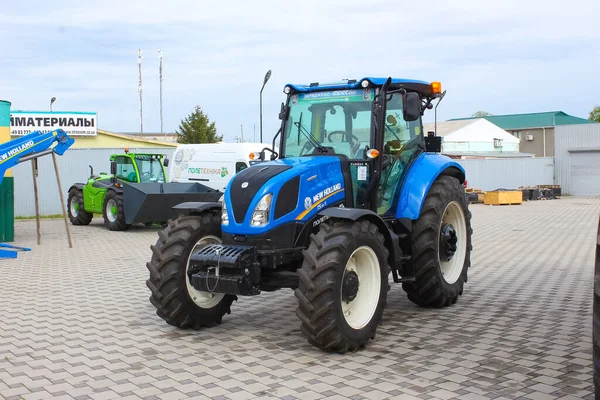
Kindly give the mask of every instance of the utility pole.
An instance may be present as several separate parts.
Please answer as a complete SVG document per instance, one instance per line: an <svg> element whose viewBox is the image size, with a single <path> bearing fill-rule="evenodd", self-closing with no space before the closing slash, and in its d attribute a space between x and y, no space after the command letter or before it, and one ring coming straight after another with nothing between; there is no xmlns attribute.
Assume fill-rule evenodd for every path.
<svg viewBox="0 0 600 400"><path fill-rule="evenodd" d="M244 142L243 135L243 125L239 125L241 126L241 142Z"/></svg>
<svg viewBox="0 0 600 400"><path fill-rule="evenodd" d="M254 124L253 135L253 142L256 142L256 124Z"/></svg>
<svg viewBox="0 0 600 400"><path fill-rule="evenodd" d="M140 98L140 133L143 133L143 116L142 99L142 95L143 91L142 86L142 54L141 49L138 49L138 54L139 76L139 85L138 89Z"/></svg>
<svg viewBox="0 0 600 400"><path fill-rule="evenodd" d="M161 135L163 132L163 92L162 88L163 78L163 70L162 51L158 49L159 59L159 70L160 92L160 123ZM165 140L166 138L166 133L165 135Z"/></svg>

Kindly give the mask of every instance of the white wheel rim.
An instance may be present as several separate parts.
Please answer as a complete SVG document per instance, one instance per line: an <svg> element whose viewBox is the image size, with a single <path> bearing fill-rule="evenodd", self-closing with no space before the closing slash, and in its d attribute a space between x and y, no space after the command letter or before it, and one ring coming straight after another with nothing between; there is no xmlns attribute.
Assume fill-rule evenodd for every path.
<svg viewBox="0 0 600 400"><path fill-rule="evenodd" d="M117 207L117 205L114 199L109 199L106 205L106 213L107 217L110 222L115 222L117 218L117 214L112 212L113 207Z"/></svg>
<svg viewBox="0 0 600 400"><path fill-rule="evenodd" d="M467 237L465 217L463 210L460 204L455 201L451 201L447 206L444 212L440 226L440 236L441 234L441 229L444 224L451 224L454 228L457 238L456 251L449 261L442 261L440 258L440 268L444 279L447 283L452 284L458 280L462 272L466 254Z"/></svg>
<svg viewBox="0 0 600 400"><path fill-rule="evenodd" d="M226 295L222 293L213 293L196 290L190 282L187 273L190 267L190 261L192 256L197 250L210 244L219 244L222 242L220 238L212 235L208 235L203 237L195 244L188 257L187 263L185 280L188 293L190 297L198 307L208 309L217 305L223 298Z"/></svg>
<svg viewBox="0 0 600 400"><path fill-rule="evenodd" d="M380 295L381 283L381 274L379 261L374 251L369 246L361 246L352 253L345 267L345 274L352 271L357 274L359 283L358 290L355 298L348 302L341 299L342 311L345 319L349 326L354 329L360 329L367 325L371 320L376 310ZM342 278L342 286L344 280Z"/></svg>
<svg viewBox="0 0 600 400"><path fill-rule="evenodd" d="M70 206L71 214L73 217L77 217L78 216L78 212L77 207L78 200L76 197L72 197L74 198L71 198Z"/></svg>

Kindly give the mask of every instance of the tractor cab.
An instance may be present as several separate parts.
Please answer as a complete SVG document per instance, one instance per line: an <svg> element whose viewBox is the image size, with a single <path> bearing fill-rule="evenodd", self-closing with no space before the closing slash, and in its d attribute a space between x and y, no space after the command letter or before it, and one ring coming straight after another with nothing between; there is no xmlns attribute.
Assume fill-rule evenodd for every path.
<svg viewBox="0 0 600 400"><path fill-rule="evenodd" d="M124 154L111 155L111 172L117 179L132 183L162 183L166 182L166 173L165 169L168 165L168 158L163 158L163 154L138 154L128 153L127 148Z"/></svg>

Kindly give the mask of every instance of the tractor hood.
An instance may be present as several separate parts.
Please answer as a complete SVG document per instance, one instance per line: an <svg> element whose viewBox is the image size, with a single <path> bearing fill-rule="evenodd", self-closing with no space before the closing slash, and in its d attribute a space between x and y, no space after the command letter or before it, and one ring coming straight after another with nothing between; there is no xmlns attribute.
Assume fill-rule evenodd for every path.
<svg viewBox="0 0 600 400"><path fill-rule="evenodd" d="M349 188L345 188L341 159L336 156L306 156L304 157L284 159L257 164L238 173L229 183L224 196L225 205L227 209L228 223L222 225L223 232L236 235L246 235L261 234L282 224L293 222L303 223L314 217L318 210L328 205L343 202ZM253 214L261 199L270 193L272 197L268 212L268 222L262 226L255 226L251 224Z"/></svg>

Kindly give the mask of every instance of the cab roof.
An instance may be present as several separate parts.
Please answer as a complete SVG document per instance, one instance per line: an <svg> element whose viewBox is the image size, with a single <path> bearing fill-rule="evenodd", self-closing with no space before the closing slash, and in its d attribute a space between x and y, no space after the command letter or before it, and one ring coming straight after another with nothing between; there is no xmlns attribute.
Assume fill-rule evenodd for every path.
<svg viewBox="0 0 600 400"><path fill-rule="evenodd" d="M302 93L313 92L324 90L334 90L357 89L362 89L361 83L365 80L369 82L368 88L381 87L388 78L384 77L365 77L360 79L352 79L344 80L339 82L323 83L316 82L308 84L287 84L286 87L291 87L291 92L298 92ZM392 78L391 85L392 88L396 88L401 86L410 91L415 91L427 96L431 96L432 94L430 82L409 79L397 78Z"/></svg>

